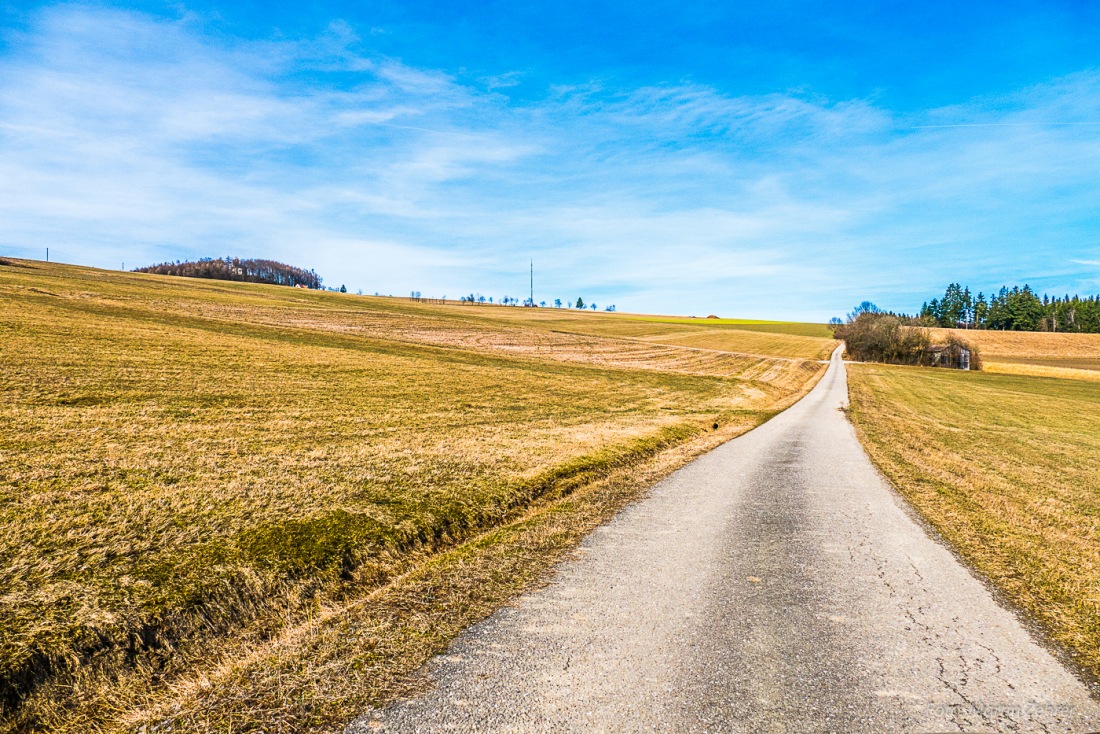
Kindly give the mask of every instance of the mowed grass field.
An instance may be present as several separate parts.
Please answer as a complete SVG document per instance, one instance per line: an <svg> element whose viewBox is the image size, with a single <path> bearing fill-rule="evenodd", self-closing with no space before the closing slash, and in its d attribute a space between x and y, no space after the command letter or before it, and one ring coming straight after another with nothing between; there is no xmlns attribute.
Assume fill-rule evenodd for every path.
<svg viewBox="0 0 1100 734"><path fill-rule="evenodd" d="M545 572L549 563L653 480L699 452L757 425L801 396L821 373L833 340L777 326L778 331L642 321L628 315L449 305L105 271L25 261L5 261L0 273L0 731L107 731L171 725L173 731L330 731L359 709L402 691L404 677L452 636Z"/></svg>
<svg viewBox="0 0 1100 734"><path fill-rule="evenodd" d="M1096 380L989 372L970 372L864 364L849 365L851 419L874 462L912 504L973 566L1035 619L1088 670L1100 675L1100 461L1100 384ZM1091 350L1092 335L1026 335L1020 335L1021 354L991 354L987 360L1015 356L1028 368L1026 347L1041 358ZM998 335L997 344L1010 343L1005 335ZM1095 375L1089 370L1075 370L1072 374ZM1037 336L1053 337L1045 345Z"/></svg>

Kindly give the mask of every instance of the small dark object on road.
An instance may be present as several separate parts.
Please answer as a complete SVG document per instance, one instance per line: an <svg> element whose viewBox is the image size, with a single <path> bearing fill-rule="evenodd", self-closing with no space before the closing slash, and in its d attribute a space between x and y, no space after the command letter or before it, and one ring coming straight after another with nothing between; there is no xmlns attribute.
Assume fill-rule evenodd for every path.
<svg viewBox="0 0 1100 734"><path fill-rule="evenodd" d="M718 431L719 425L716 421L713 425L713 429Z"/></svg>

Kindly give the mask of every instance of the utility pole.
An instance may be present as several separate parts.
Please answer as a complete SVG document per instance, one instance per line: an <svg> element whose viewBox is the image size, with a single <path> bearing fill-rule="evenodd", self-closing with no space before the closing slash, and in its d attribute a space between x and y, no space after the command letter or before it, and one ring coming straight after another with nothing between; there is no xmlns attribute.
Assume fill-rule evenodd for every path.
<svg viewBox="0 0 1100 734"><path fill-rule="evenodd" d="M534 305L533 294L533 258L531 259L530 274L530 298L529 302L532 306Z"/></svg>
<svg viewBox="0 0 1100 734"><path fill-rule="evenodd" d="M49 262L49 249L47 246L46 251L46 262Z"/></svg>

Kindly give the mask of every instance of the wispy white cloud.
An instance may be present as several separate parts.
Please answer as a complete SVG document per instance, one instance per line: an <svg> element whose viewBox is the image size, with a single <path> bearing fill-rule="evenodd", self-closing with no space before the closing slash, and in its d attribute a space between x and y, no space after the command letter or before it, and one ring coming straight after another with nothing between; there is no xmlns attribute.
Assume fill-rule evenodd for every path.
<svg viewBox="0 0 1100 734"><path fill-rule="evenodd" d="M131 12L63 6L40 11L27 32L11 35L0 63L0 253L34 255L47 245L73 261L108 266L217 254L264 255L316 268L331 281L370 292L520 292L529 256L536 258L543 297L589 298L637 309L823 319L868 296L891 308L911 308L949 280L970 280L977 288L1025 278L1060 291L1093 284L1082 268L1100 248L1093 212L1100 185L1100 131L1087 125L1049 124L1100 121L1100 74L1087 72L998 98L905 116L863 100L820 100L789 94L738 96L696 83L623 89L606 80L551 90L533 101L515 102L506 95L521 75L510 71L468 83L438 70L417 68L362 52L372 34L336 21L316 39L256 42L209 36L201 18L157 19Z"/></svg>

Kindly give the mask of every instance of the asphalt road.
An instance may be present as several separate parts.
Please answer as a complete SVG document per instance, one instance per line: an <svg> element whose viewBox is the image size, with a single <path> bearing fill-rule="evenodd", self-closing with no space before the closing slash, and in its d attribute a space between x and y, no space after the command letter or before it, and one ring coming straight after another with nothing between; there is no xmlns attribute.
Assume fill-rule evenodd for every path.
<svg viewBox="0 0 1100 734"><path fill-rule="evenodd" d="M848 397L844 365L835 354L826 376L807 397L779 417L684 467L585 541L577 558L561 565L551 586L528 594L462 635L427 671L437 683L427 694L366 715L349 726L349 732L542 732L546 731L881 732L1100 731L1100 703L940 543L930 538L871 465L840 408Z"/></svg>

